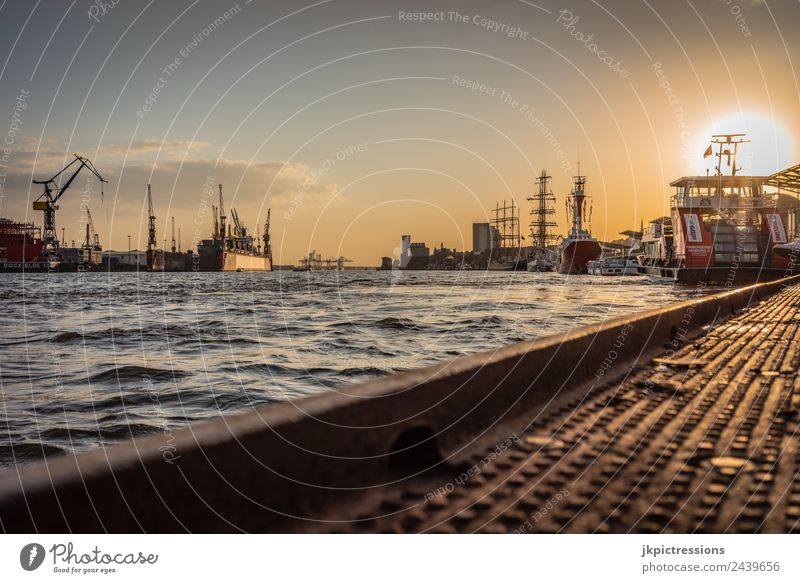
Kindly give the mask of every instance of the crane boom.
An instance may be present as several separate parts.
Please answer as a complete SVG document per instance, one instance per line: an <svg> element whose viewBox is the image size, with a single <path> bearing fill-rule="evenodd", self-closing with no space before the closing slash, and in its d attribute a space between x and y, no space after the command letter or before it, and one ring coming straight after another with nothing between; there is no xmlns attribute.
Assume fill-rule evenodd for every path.
<svg viewBox="0 0 800 583"><path fill-rule="evenodd" d="M148 210L148 251L154 250L157 246L156 231L154 211L150 183L147 186Z"/></svg>
<svg viewBox="0 0 800 583"><path fill-rule="evenodd" d="M219 203L220 233L219 238L224 241L226 238L226 218L224 208L223 199L222 184L219 184Z"/></svg>
<svg viewBox="0 0 800 583"><path fill-rule="evenodd" d="M171 219L171 252L174 253L176 252L176 244L175 229L175 225L174 216L172 216Z"/></svg>
<svg viewBox="0 0 800 583"><path fill-rule="evenodd" d="M42 210L44 214L44 221L42 234L43 246L46 253L51 254L59 248L60 244L56 235L55 212L58 208L57 203L71 185L83 168L87 168L99 179L102 184L107 182L102 177L89 159L74 154L75 158L60 171L52 177L46 180L33 180L32 183L43 185L44 191L33 203L33 210ZM70 169L77 164L77 166L67 180L60 187L55 181Z"/></svg>

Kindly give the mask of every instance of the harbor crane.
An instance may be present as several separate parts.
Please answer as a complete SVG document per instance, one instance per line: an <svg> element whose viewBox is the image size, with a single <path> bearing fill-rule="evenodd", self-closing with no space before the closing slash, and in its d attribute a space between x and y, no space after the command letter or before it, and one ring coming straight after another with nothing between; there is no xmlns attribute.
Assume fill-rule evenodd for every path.
<svg viewBox="0 0 800 583"><path fill-rule="evenodd" d="M102 249L99 240L99 236L95 230L91 213L89 208L87 205L86 213L85 238L82 245L82 249L83 263L88 264L93 263L93 255L92 251L101 251Z"/></svg>
<svg viewBox="0 0 800 583"><path fill-rule="evenodd" d="M153 270L155 259L157 251L156 226L155 222L156 218L154 211L150 183L147 187L148 211L148 236L146 256L147 266L148 270Z"/></svg>
<svg viewBox="0 0 800 583"><path fill-rule="evenodd" d="M267 209L267 213L265 225L263 234L264 254L272 259L272 252L270 240L270 221L271 209Z"/></svg>
<svg viewBox="0 0 800 583"><path fill-rule="evenodd" d="M33 210L41 210L44 214L44 219L42 235L43 246L46 253L51 254L60 247L60 242L56 235L55 212L58 208L58 202L83 168L87 168L101 181L101 197L102 195L102 184L107 182L102 177L89 159L75 154L75 159L48 180L32 180L33 184L43 185L44 191L33 203ZM60 186L56 183L57 179L76 165L70 177Z"/></svg>

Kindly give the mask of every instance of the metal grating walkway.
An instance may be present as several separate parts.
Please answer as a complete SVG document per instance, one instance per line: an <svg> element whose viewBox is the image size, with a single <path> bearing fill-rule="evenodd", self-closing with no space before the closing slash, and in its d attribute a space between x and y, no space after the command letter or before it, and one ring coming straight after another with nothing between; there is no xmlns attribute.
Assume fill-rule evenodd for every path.
<svg viewBox="0 0 800 583"><path fill-rule="evenodd" d="M324 530L342 532L646 532L790 532L800 530L800 455L798 433L800 405L797 372L800 361L800 285L785 289L673 352L665 347L663 356L631 368L625 376L558 403L557 409L546 412L503 446L473 455L469 462L384 491L380 499L347 520L328 523Z"/></svg>

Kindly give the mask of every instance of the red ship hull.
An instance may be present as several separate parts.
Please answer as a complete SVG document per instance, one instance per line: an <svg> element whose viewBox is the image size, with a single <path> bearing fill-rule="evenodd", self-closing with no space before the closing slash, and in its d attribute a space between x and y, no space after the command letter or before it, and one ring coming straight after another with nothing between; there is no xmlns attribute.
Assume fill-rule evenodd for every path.
<svg viewBox="0 0 800 583"><path fill-rule="evenodd" d="M566 274L584 274L588 272L587 264L590 261L596 260L601 256L602 250L599 244L596 240L573 240L566 245L562 250L561 255L561 261L559 265L559 273Z"/></svg>
<svg viewBox="0 0 800 583"><path fill-rule="evenodd" d="M39 260L43 249L43 244L39 229L31 223L19 223L4 219L0 219L0 261L9 262L33 262Z"/></svg>

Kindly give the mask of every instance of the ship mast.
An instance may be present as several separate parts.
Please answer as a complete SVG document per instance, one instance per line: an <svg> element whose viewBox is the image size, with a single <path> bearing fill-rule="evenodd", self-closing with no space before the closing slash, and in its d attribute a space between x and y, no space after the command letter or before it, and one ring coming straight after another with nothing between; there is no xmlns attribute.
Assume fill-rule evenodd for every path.
<svg viewBox="0 0 800 583"><path fill-rule="evenodd" d="M573 233L577 235L584 231L583 224L585 217L586 196L585 191L586 176L578 175L574 177L574 186L572 192L571 208L572 212Z"/></svg>
<svg viewBox="0 0 800 583"><path fill-rule="evenodd" d="M509 206L504 199L502 208L497 202L494 212L495 216L491 221L499 233L500 247L511 247L515 248L519 247L521 239L520 235L518 207L517 207L513 198Z"/></svg>
<svg viewBox="0 0 800 583"><path fill-rule="evenodd" d="M717 146L716 158L717 157L716 173L718 186L717 195L722 195L722 161L723 157L727 158L727 164L731 169L731 176L736 176L737 172L743 168L736 167L736 161L739 145L750 142L743 137L747 134L742 133L738 134L716 134L712 135L711 147Z"/></svg>
<svg viewBox="0 0 800 583"><path fill-rule="evenodd" d="M715 138L711 142L712 146L716 145L718 149L716 154L718 161L716 168L718 176L722 176L722 158L726 156L728 167L731 167L731 175L735 177L737 172L743 168L736 168L736 159L739 145L750 142L750 141L743 138L746 134L716 134L711 137Z"/></svg>
<svg viewBox="0 0 800 583"><path fill-rule="evenodd" d="M530 224L532 237L534 246L545 248L553 242L553 238L550 231L551 227L557 226L553 218L555 211L551 203L555 203L555 197L549 187L550 175L549 177L544 169L537 181L539 189L537 194L526 199L535 203L530 213L533 218Z"/></svg>

